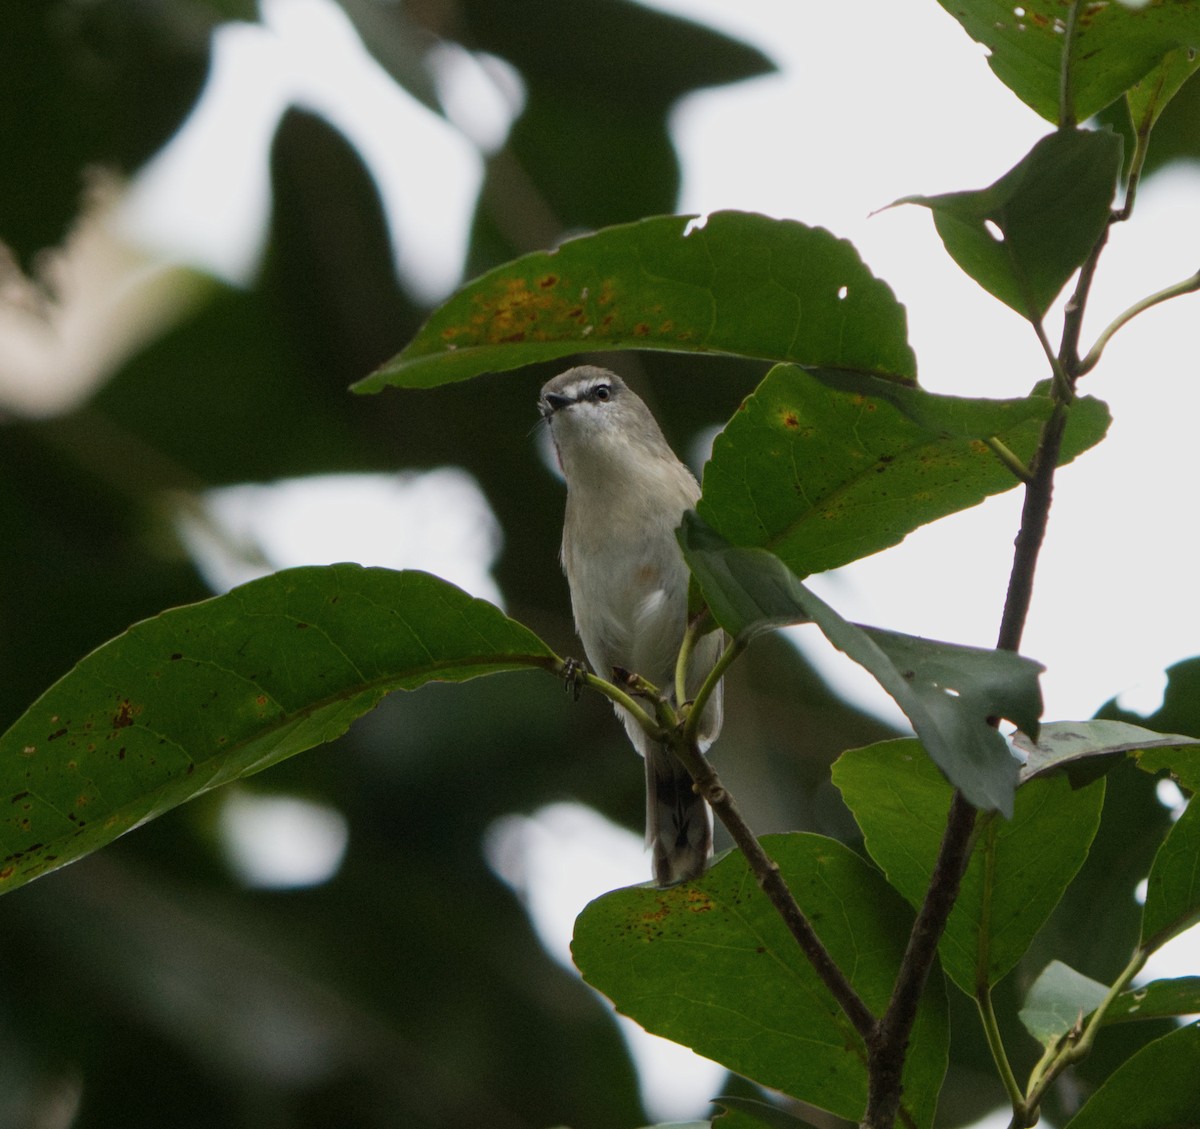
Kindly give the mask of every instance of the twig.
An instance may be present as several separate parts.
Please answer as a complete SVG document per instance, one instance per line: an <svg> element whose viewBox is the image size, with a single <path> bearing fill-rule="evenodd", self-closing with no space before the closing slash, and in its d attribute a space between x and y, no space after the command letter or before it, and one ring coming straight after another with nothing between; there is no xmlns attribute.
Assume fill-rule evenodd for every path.
<svg viewBox="0 0 1200 1129"><path fill-rule="evenodd" d="M1111 338L1122 328L1135 317L1156 305L1175 297L1200 290L1200 270L1190 277L1156 292L1134 304L1114 319L1101 333L1089 352L1079 363L1076 375L1083 375L1091 371L1099 361L1102 353Z"/></svg>
<svg viewBox="0 0 1200 1129"><path fill-rule="evenodd" d="M694 736L695 722L702 714L708 698L726 668L745 648L735 640L726 650L698 694L684 721L663 694L652 684L637 675L618 672L632 692L655 703L653 719L624 689L592 674L572 672L579 679L631 713L646 732L669 745L691 775L697 792L703 796L741 851L756 880L799 945L802 952L869 1049L879 1026L875 1017L824 946L801 909L773 859L762 848L712 766L702 754ZM548 667L561 677L567 677L567 664L560 660Z"/></svg>
<svg viewBox="0 0 1200 1129"><path fill-rule="evenodd" d="M812 967L869 1049L877 1038L877 1020L823 944L796 901L777 864L764 850L742 816L732 796L724 787L718 775L694 742L680 742L675 750L692 774L697 791L703 796L727 830L744 857L758 884L779 914Z"/></svg>

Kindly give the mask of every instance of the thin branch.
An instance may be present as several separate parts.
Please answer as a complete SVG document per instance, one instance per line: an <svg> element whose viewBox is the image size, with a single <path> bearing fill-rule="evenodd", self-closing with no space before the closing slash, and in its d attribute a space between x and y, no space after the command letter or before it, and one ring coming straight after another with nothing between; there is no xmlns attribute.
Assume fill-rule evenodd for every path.
<svg viewBox="0 0 1200 1129"><path fill-rule="evenodd" d="M651 718L633 698L619 687L589 673L568 672L568 664L559 659L554 669L562 677L572 674L633 714L646 732L660 740L668 740L673 751L691 774L697 792L703 796L741 851L757 881L816 972L869 1048L877 1030L877 1020L833 959L800 908L774 860L768 856L742 816L734 800L700 750L694 736L695 723L721 675L746 645L734 641L725 651L700 690L686 723L680 726L677 713L655 686L636 674L614 671L636 695L653 700L657 720Z"/></svg>
<svg viewBox="0 0 1200 1129"><path fill-rule="evenodd" d="M1079 363L1077 373L1083 375L1091 371L1099 361L1103 350L1114 335L1134 318L1154 306L1173 298L1200 290L1200 270L1190 277L1156 292L1136 303L1119 315L1103 330L1089 352Z"/></svg>
<svg viewBox="0 0 1200 1129"><path fill-rule="evenodd" d="M1104 999L1091 1015L1081 1032L1070 1033L1060 1041L1048 1063L1044 1055L1031 1078L1025 1105L1031 1113L1036 1111L1046 1091L1062 1071L1089 1054L1108 1011L1112 1004L1144 966L1149 953L1140 947L1135 950L1130 961L1109 989Z"/></svg>
<svg viewBox="0 0 1200 1129"><path fill-rule="evenodd" d="M576 669L570 662L557 659L550 669L560 678L566 680L569 686L576 681L598 692L627 711L635 718L642 729L652 736L661 739L664 728L632 697L618 686L588 671Z"/></svg>
<svg viewBox="0 0 1200 1129"><path fill-rule="evenodd" d="M827 950L793 896L776 863L764 850L742 816L730 793L726 790L715 771L694 742L679 741L673 748L691 772L698 792L703 796L727 830L744 857L758 884L779 914L806 958L869 1049L875 1039L878 1024L875 1017Z"/></svg>

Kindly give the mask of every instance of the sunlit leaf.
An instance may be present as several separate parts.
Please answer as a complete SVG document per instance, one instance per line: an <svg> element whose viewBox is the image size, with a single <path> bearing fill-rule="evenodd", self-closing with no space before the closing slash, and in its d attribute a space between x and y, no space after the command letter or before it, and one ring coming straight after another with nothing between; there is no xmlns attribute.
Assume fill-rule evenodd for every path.
<svg viewBox="0 0 1200 1129"><path fill-rule="evenodd" d="M1039 664L1010 652L963 647L850 624L804 586L778 558L764 550L732 547L689 511L679 535L685 557L717 622L734 637L747 638L769 627L812 620L833 645L866 668L905 713L929 754L950 780L975 806L1011 815L1019 765L989 718L1005 716L1026 730L1036 732L1041 708Z"/></svg>
<svg viewBox="0 0 1200 1129"><path fill-rule="evenodd" d="M474 279L436 311L403 351L354 387L357 392L375 392L386 386L428 387L583 352L629 349L719 353L857 370L905 381L915 378L915 360L908 345L905 312L886 284L873 276L850 244L821 229L749 213L717 212L700 225L693 216L659 216L568 241L554 251L525 256Z"/></svg>
<svg viewBox="0 0 1200 1129"><path fill-rule="evenodd" d="M0 785L6 801L0 814L0 891L7 891L86 854L187 799L337 736L390 691L532 666L553 669L555 656L535 635L494 607L429 574L338 565L292 569L255 581L215 598L143 621L89 655L41 696L0 739Z"/></svg>
<svg viewBox="0 0 1200 1129"><path fill-rule="evenodd" d="M584 978L646 1029L680 1042L752 1079L854 1120L862 1114L866 1096L865 1046L804 957L783 922L758 887L741 854L733 851L693 883L667 888L641 886L614 891L590 903L577 920L572 952ZM763 841L824 944L870 1009L879 1014L887 1005L913 914L870 865L838 842L811 834L765 836ZM904 1112L917 1127L930 1125L946 1062L948 1031L940 977L934 976L920 1007L904 1075Z"/></svg>
<svg viewBox="0 0 1200 1129"><path fill-rule="evenodd" d="M1052 406L1047 387L1039 385L1029 397L1002 401L945 396L858 375L808 372L796 366L776 366L718 435L704 473L700 516L734 545L768 547L800 576L837 567L896 544L921 525L967 508L1018 485L1018 480L983 441L994 435L1023 461L1031 459ZM1067 462L1102 439L1110 419L1104 403L1081 396L1070 413L1060 461Z"/></svg>
<svg viewBox="0 0 1200 1129"><path fill-rule="evenodd" d="M935 224L949 254L970 277L1022 316L1039 321L1068 279L1088 256L1108 222L1121 161L1121 139L1114 133L1068 130L1046 135L1016 166L987 189L934 196L911 196L897 202L924 205L933 212Z"/></svg>
<svg viewBox="0 0 1200 1129"><path fill-rule="evenodd" d="M1079 3L1069 62L1070 90L1075 119L1081 122L1116 99L1151 70L1167 52L1180 47L1200 46L1200 6L1191 0L1175 3ZM999 79L1042 116L1057 124L1060 120L1061 72L1069 6L1056 0L1027 0L1019 5L1004 0L939 0L943 7L959 21L972 38L988 47L988 62Z"/></svg>
<svg viewBox="0 0 1200 1129"><path fill-rule="evenodd" d="M1200 1106L1200 1023L1178 1029L1148 1044L1127 1060L1101 1085L1063 1129L1174 1129L1186 1129L1196 1124L1196 1114Z"/></svg>
<svg viewBox="0 0 1200 1129"><path fill-rule="evenodd" d="M1056 960L1047 965L1026 994L1025 1001L1018 1016L1031 1035L1042 1044L1050 1045L1078 1025L1099 1006L1109 992L1107 986L1083 975L1064 963Z"/></svg>
<svg viewBox="0 0 1200 1129"><path fill-rule="evenodd" d="M1022 781L1061 769L1070 771L1123 754L1133 754L1141 767L1152 772L1175 761L1195 764L1200 770L1200 739L1177 734L1163 734L1121 721L1094 719L1080 722L1049 722L1042 724L1036 743L1022 733L1014 734L1014 745L1027 756L1021 771Z"/></svg>
<svg viewBox="0 0 1200 1129"><path fill-rule="evenodd" d="M1084 861L1099 824L1104 794L1104 781L1073 791L1065 778L1052 776L1025 784L1017 791L1012 820L986 815L979 821L973 853L939 950L945 971L965 992L973 996L980 974L990 986L1000 980L1020 959ZM951 789L915 740L896 740L845 752L834 765L833 778L864 834L867 850L888 876L889 882L916 906L925 895L938 851L952 797Z"/></svg>

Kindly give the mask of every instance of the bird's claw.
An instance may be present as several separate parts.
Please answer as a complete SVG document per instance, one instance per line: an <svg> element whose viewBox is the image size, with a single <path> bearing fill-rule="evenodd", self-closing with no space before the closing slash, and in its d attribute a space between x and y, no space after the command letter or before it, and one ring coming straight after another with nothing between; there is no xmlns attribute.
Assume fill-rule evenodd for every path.
<svg viewBox="0 0 1200 1129"><path fill-rule="evenodd" d="M564 688L568 693L572 693L574 702L579 700L587 671L586 665L582 661L567 657L563 663L562 675L564 680Z"/></svg>

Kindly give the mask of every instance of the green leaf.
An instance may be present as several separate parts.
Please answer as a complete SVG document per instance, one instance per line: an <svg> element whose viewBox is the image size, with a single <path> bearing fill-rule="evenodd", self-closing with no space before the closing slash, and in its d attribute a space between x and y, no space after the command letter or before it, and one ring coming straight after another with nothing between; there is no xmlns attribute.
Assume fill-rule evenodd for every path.
<svg viewBox="0 0 1200 1129"><path fill-rule="evenodd" d="M1166 770L1183 787L1194 793L1200 790L1200 742L1194 738L1165 735L1162 745L1146 744L1135 754L1138 767L1152 775Z"/></svg>
<svg viewBox="0 0 1200 1129"><path fill-rule="evenodd" d="M860 370L903 381L915 379L915 360L908 345L905 312L886 284L873 277L850 244L821 229L749 213L717 212L700 226L689 216L658 216L568 241L554 251L527 255L473 280L434 313L403 352L353 387L360 392L375 392L386 386L428 387L583 352L631 349L718 353Z"/></svg>
<svg viewBox="0 0 1200 1129"><path fill-rule="evenodd" d="M745 640L763 630L784 624L812 620L836 648L867 669L903 710L935 763L975 806L1011 815L1019 765L989 718L1005 716L1026 730L1036 732L1041 709L1040 664L1012 653L957 646L850 624L808 589L775 556L764 550L732 547L689 510L678 535L683 553L717 622L733 636Z"/></svg>
<svg viewBox="0 0 1200 1129"><path fill-rule="evenodd" d="M1158 980L1122 993L1116 997L1106 1014L1104 1022L1110 1023L1200 1014L1200 975Z"/></svg>
<svg viewBox="0 0 1200 1129"><path fill-rule="evenodd" d="M95 850L132 828L212 788L338 736L390 691L533 666L553 669L557 658L535 635L496 608L429 574L342 565L290 569L245 585L221 596L143 621L90 654L39 698L0 739L0 852L0 891L6 891Z"/></svg>
<svg viewBox="0 0 1200 1129"><path fill-rule="evenodd" d="M1013 736L1014 745L1027 755L1020 774L1022 782L1058 770L1071 772L1097 760L1102 760L1124 754L1134 754L1139 766L1147 771L1154 772L1175 762L1195 764L1200 771L1200 740L1177 734L1163 734L1121 721L1094 719L1080 722L1047 722L1042 725L1036 743L1021 732Z"/></svg>
<svg viewBox="0 0 1200 1129"><path fill-rule="evenodd" d="M1031 986L1019 1014L1021 1022L1036 1040L1046 1046L1053 1044L1095 1010L1108 994L1108 987L1078 972L1062 962L1056 960L1049 963Z"/></svg>
<svg viewBox="0 0 1200 1129"><path fill-rule="evenodd" d="M1164 55L1160 62L1126 93L1126 100L1134 133L1148 136L1162 112L1182 86L1200 67L1200 58L1196 57L1195 52L1185 48L1179 48Z"/></svg>
<svg viewBox="0 0 1200 1129"><path fill-rule="evenodd" d="M1070 85L1075 121L1085 120L1112 102L1148 73L1169 50L1200 45L1200 5L1193 0L1176 3L1120 4L1081 4L1071 46ZM1034 110L1055 124L1060 122L1060 79L1068 6L1056 0L1031 0L1018 6L1004 0L938 0L973 38L988 48L988 61L996 76Z"/></svg>
<svg viewBox="0 0 1200 1129"><path fill-rule="evenodd" d="M1155 857L1148 880L1141 935L1141 947L1150 952L1200 919L1200 805L1193 799L1170 830Z"/></svg>
<svg viewBox="0 0 1200 1129"><path fill-rule="evenodd" d="M1102 1085L1063 1129L1177 1129L1195 1129L1200 1102L1200 1024L1191 1024L1152 1041L1127 1060Z"/></svg>
<svg viewBox="0 0 1200 1129"><path fill-rule="evenodd" d="M896 202L924 205L933 212L935 225L949 254L970 277L1021 315L1035 322L1041 319L1065 283L1087 257L1107 225L1121 162L1121 140L1115 133L1065 130L1043 137L1022 161L987 189L934 196L910 196Z"/></svg>
<svg viewBox="0 0 1200 1129"><path fill-rule="evenodd" d="M866 1100L866 1048L802 954L783 922L759 889L740 852L731 852L693 883L667 888L640 886L614 891L588 904L576 922L572 954L585 979L648 1030L681 1043L747 1077L853 1120L861 1116ZM840 843L820 836L799 833L762 838L822 941L869 1008L878 1014L887 1006L913 914L872 867ZM920 1007L904 1075L904 1108L916 1126L930 1126L946 1063L948 1027L940 978L934 975Z"/></svg>
<svg viewBox="0 0 1200 1129"><path fill-rule="evenodd" d="M1018 790L1011 821L985 815L978 823L973 853L939 950L946 973L970 996L980 980L990 986L1000 980L1020 959L1082 864L1098 828L1104 793L1104 781L1073 791L1065 778L1052 776L1026 783ZM833 766L833 780L863 831L868 852L883 869L892 885L913 905L919 904L929 883L951 802L952 790L916 741L907 738L846 751Z"/></svg>
<svg viewBox="0 0 1200 1129"><path fill-rule="evenodd" d="M835 568L898 543L914 529L1019 485L1018 480L982 441L994 435L1026 463L1036 450L1042 425L1053 407L1045 384L1028 397L1002 401L942 396L872 378L778 366L772 370L717 437L704 476L699 513L732 544L772 549L799 576ZM1082 397L1071 408L1061 459L1065 463L1103 438L1110 418L1102 402Z"/></svg>

